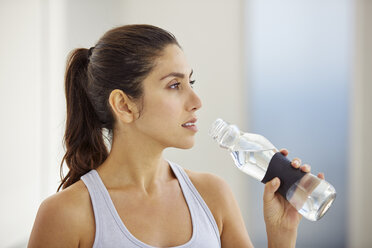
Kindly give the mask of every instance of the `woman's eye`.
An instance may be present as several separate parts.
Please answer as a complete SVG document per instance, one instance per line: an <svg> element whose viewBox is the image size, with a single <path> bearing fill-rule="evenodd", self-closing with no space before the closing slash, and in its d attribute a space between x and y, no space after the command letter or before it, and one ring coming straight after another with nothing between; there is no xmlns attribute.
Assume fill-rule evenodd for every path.
<svg viewBox="0 0 372 248"><path fill-rule="evenodd" d="M178 89L180 84L179 82L173 84L169 87L172 89Z"/></svg>
<svg viewBox="0 0 372 248"><path fill-rule="evenodd" d="M171 89L179 89L181 84L180 82L177 82L171 85L170 86ZM195 82L195 80L190 81L189 83L191 87L192 89Z"/></svg>

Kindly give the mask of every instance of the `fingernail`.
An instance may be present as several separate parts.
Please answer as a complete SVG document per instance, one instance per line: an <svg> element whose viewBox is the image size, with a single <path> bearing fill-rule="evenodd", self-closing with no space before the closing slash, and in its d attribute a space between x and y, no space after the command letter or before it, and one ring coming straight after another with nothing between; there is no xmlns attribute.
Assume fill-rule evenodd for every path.
<svg viewBox="0 0 372 248"><path fill-rule="evenodd" d="M297 166L299 166L299 162L300 161L296 160L292 162Z"/></svg>
<svg viewBox="0 0 372 248"><path fill-rule="evenodd" d="M274 188L277 184L277 179L274 179L272 182L272 186L274 186Z"/></svg>

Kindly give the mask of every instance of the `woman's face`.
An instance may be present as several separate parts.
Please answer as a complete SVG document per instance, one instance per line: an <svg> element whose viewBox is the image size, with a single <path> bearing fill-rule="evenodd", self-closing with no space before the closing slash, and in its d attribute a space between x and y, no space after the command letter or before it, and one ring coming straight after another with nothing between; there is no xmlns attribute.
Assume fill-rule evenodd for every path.
<svg viewBox="0 0 372 248"><path fill-rule="evenodd" d="M196 123L196 116L195 112L202 106L201 101L192 88L192 70L188 64L185 56L182 50L176 45L168 45L164 50L162 56L157 59L155 67L145 79L142 84L144 90L142 111L140 117L134 121L135 128L148 138L164 147L191 148L194 143L194 136L197 131Z"/></svg>

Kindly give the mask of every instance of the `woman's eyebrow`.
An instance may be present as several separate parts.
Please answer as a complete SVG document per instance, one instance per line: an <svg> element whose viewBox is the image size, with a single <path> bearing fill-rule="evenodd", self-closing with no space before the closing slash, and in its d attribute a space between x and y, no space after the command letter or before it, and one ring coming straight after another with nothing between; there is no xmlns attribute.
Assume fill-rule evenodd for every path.
<svg viewBox="0 0 372 248"><path fill-rule="evenodd" d="M172 72L168 74L160 79L161 80L163 80L168 77L173 77L184 78L185 76L185 74L177 72ZM192 76L193 72L193 70L191 70L191 72L189 76L190 77Z"/></svg>

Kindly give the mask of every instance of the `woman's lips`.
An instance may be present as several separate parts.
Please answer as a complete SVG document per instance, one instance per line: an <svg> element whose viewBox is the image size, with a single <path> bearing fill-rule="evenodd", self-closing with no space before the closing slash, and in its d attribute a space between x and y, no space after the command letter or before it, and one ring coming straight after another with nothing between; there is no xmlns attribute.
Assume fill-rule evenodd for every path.
<svg viewBox="0 0 372 248"><path fill-rule="evenodd" d="M192 131L197 132L198 130L198 129L195 123L196 121L196 119L192 119L192 120L183 124L182 123L182 127L183 127Z"/></svg>
<svg viewBox="0 0 372 248"><path fill-rule="evenodd" d="M185 126L187 125L183 125L181 126L192 131L197 132L198 130L197 126L193 124L194 125L189 125Z"/></svg>

